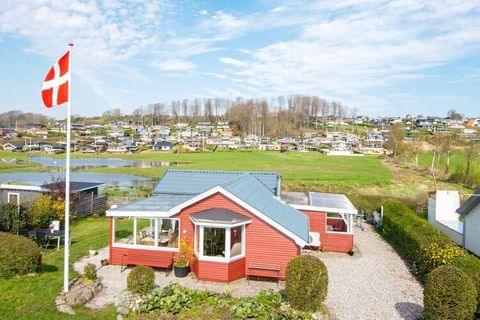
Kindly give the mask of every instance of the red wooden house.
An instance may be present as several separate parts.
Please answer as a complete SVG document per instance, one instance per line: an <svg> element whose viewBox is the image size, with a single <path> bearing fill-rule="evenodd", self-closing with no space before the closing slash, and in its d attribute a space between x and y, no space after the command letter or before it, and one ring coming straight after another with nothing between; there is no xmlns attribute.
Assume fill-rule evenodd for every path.
<svg viewBox="0 0 480 320"><path fill-rule="evenodd" d="M260 276L284 279L286 263L293 257L300 254L304 248L324 248L331 251L347 252L353 248L353 216L357 211L345 196L315 193L281 193L281 178L277 173L180 170L168 170L162 177L154 190L154 196L121 207L108 210L106 215L111 217L110 263L128 265L148 265L156 267L169 267L179 249L180 239L185 239L194 248L196 259L190 266L198 279L223 282L228 282L247 276Z"/></svg>

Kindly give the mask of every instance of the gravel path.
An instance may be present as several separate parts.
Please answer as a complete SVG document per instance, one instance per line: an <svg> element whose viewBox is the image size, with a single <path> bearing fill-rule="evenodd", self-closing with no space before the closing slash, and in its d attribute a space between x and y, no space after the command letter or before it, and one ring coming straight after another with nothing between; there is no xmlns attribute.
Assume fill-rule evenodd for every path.
<svg viewBox="0 0 480 320"><path fill-rule="evenodd" d="M423 310L423 290L420 284L413 278L402 259L398 255L368 224L363 232L355 227L355 256L350 256L343 254L318 252L314 254L323 260L328 269L329 277L329 288L326 303L334 319L419 319Z"/></svg>

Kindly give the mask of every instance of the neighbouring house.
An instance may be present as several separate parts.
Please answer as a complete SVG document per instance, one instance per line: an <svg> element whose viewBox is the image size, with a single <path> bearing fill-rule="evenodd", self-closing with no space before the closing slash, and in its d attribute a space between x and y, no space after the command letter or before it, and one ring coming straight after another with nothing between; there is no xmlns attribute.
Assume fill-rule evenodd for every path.
<svg viewBox="0 0 480 320"><path fill-rule="evenodd" d="M458 244L477 255L480 256L480 188L461 205L460 195L458 191L453 191L439 190L429 193L428 212L428 219L430 223L448 235Z"/></svg>
<svg viewBox="0 0 480 320"><path fill-rule="evenodd" d="M154 145L153 146L153 150L156 151L171 151L173 148L173 146L171 142L167 141L156 141Z"/></svg>
<svg viewBox="0 0 480 320"><path fill-rule="evenodd" d="M207 171L195 170L167 170L156 186L151 197L107 210L107 216L111 218L110 249L109 259L111 264L124 265L144 265L169 268L179 249L180 240L185 240L193 247L196 259L190 265L199 280L227 282L248 276L254 276L284 279L286 265L290 259L302 253L304 249L323 249L340 252L347 252L353 249L353 217L358 212L345 196L315 193L281 193L281 177L278 173L261 172Z"/></svg>
<svg viewBox="0 0 480 320"><path fill-rule="evenodd" d="M479 188L474 194L470 196L470 197L461 207L456 210L456 213L460 214L463 218L463 235L464 247L478 256L480 256L480 192Z"/></svg>
<svg viewBox="0 0 480 320"><path fill-rule="evenodd" d="M5 143L3 146L3 150L13 151L16 150L22 150L23 146L23 144L17 144L9 143Z"/></svg>
<svg viewBox="0 0 480 320"><path fill-rule="evenodd" d="M103 213L106 208L106 196L99 196L99 188L103 183L85 182L77 182L73 181L70 183L71 193L71 198L74 203L71 211L75 213L79 217L91 214L92 213ZM50 193L54 189L56 188L57 183L49 183L40 186L36 185L10 184L0 184L0 204L7 203L14 203L18 205L22 204L26 204L34 200L41 195Z"/></svg>

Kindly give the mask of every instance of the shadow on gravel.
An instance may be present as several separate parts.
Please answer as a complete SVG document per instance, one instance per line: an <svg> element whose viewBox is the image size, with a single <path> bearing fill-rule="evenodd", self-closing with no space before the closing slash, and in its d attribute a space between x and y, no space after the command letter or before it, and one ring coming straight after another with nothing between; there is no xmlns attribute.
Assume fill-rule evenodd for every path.
<svg viewBox="0 0 480 320"><path fill-rule="evenodd" d="M420 318L422 314L423 310L423 308L421 305L409 302L400 302L395 304L395 307L400 316L404 319L409 320L415 320Z"/></svg>

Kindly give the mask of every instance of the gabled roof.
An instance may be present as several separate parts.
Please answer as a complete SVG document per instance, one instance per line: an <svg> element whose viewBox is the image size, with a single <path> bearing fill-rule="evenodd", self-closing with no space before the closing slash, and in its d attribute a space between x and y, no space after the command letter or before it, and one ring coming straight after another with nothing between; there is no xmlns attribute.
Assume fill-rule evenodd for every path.
<svg viewBox="0 0 480 320"><path fill-rule="evenodd" d="M476 206L480 204L480 189L477 189L473 195L459 208L455 211L458 213L462 215L466 215L472 211Z"/></svg>
<svg viewBox="0 0 480 320"><path fill-rule="evenodd" d="M204 192L214 187L222 184L235 178L245 174L249 174L255 177L265 185L272 193L276 193L280 177L277 173L267 172L251 172L229 171L186 170L168 169L161 178L159 182L152 192L157 193L195 194L197 194Z"/></svg>
<svg viewBox="0 0 480 320"><path fill-rule="evenodd" d="M309 223L308 216L276 198L275 193L279 177L277 173L255 172L202 171L198 170L167 170L155 189L155 195L149 198L132 203L122 207L108 210L106 216L126 216L130 215L141 216L171 216L176 214L185 207L193 204L217 192L223 193L233 201L239 204L293 239L298 243L309 243Z"/></svg>

